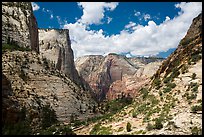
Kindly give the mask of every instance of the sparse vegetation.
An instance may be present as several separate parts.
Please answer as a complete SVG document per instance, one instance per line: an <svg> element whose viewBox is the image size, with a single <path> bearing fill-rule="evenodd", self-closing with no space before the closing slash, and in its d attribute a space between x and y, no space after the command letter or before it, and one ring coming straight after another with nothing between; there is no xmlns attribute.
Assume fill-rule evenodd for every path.
<svg viewBox="0 0 204 137"><path fill-rule="evenodd" d="M142 88L140 91L141 94L142 92L142 98L145 99L148 95L148 90L146 88Z"/></svg>
<svg viewBox="0 0 204 137"><path fill-rule="evenodd" d="M98 123L97 123L90 132L90 135L111 135L112 134L111 127L105 127L100 125L102 124Z"/></svg>
<svg viewBox="0 0 204 137"><path fill-rule="evenodd" d="M196 105L191 107L191 111L194 113L196 113L198 111L202 111L202 104L198 105Z"/></svg>
<svg viewBox="0 0 204 137"><path fill-rule="evenodd" d="M161 85L161 80L159 78L155 78L153 81L153 85L157 88L155 89L159 89L161 87L160 83Z"/></svg>
<svg viewBox="0 0 204 137"><path fill-rule="evenodd" d="M171 90L171 88L169 87L165 87L163 90L164 93L170 92Z"/></svg>
<svg viewBox="0 0 204 137"><path fill-rule="evenodd" d="M42 118L41 125L42 129L46 129L46 128L51 126L52 125L58 122L57 120L55 111L48 105L44 105L46 106L43 106L42 111Z"/></svg>
<svg viewBox="0 0 204 137"><path fill-rule="evenodd" d="M163 128L162 119L158 118L156 118L155 121L154 129L159 129Z"/></svg>
<svg viewBox="0 0 204 137"><path fill-rule="evenodd" d="M42 130L38 133L40 134L38 135L76 135L72 130L70 126L60 125L62 126L58 125L51 125L53 126L46 128L48 129Z"/></svg>
<svg viewBox="0 0 204 137"><path fill-rule="evenodd" d="M184 64L181 69L181 73L183 74L188 72L188 68L187 65Z"/></svg>
<svg viewBox="0 0 204 137"><path fill-rule="evenodd" d="M191 134L194 135L202 135L202 129L197 127L198 126L194 127L191 129Z"/></svg>
<svg viewBox="0 0 204 137"><path fill-rule="evenodd" d="M20 110L19 115L19 121L18 119L17 123L13 123L11 124L7 123L3 125L2 130L2 134L5 135L28 135L32 134L31 126L30 125L30 121L26 116L26 111L27 111L25 107L24 107Z"/></svg>
<svg viewBox="0 0 204 137"><path fill-rule="evenodd" d="M172 89L176 87L176 84L174 83L168 83L166 86Z"/></svg>
<svg viewBox="0 0 204 137"><path fill-rule="evenodd" d="M150 131L154 129L154 126L150 123L148 123L146 128L149 132Z"/></svg>
<svg viewBox="0 0 204 137"><path fill-rule="evenodd" d="M194 72L191 77L193 80L196 78L196 74Z"/></svg>
<svg viewBox="0 0 204 137"><path fill-rule="evenodd" d="M131 124L128 122L126 126L127 133L128 132L132 131L131 130Z"/></svg>
<svg viewBox="0 0 204 137"><path fill-rule="evenodd" d="M7 51L13 51L17 50L22 51L31 51L31 49L23 47L18 46L15 42L11 42L7 44L3 44L2 47L2 53L6 52Z"/></svg>

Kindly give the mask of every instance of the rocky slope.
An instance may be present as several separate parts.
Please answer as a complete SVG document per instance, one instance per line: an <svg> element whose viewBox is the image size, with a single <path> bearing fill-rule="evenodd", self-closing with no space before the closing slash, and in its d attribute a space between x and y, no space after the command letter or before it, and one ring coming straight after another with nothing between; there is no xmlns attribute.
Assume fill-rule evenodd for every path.
<svg viewBox="0 0 204 137"><path fill-rule="evenodd" d="M133 103L114 115L110 118L106 120L101 120L91 124L85 127L80 130L74 131L78 134L129 134L133 135L138 134L163 135L193 135L202 134L202 29L202 13L193 20L191 25L185 37L181 41L176 50L165 60L151 79L148 85L144 86L140 89L140 95L135 98ZM130 123L129 129L128 131L127 123Z"/></svg>
<svg viewBox="0 0 204 137"><path fill-rule="evenodd" d="M88 93L84 91L75 84L67 77L62 73L55 70L54 64L49 63L46 59L39 55L33 52L28 52L14 51L12 52L4 53L2 57L3 79L3 86L6 89L2 91L10 101L14 101L18 103L21 108L24 106L30 111L34 111L36 114L40 112L36 111L47 104L48 104L55 110L58 120L62 122L69 122L71 114L77 115L84 118L84 116L89 114L94 104L94 102ZM4 104L8 104L7 99L3 100ZM11 116L7 115L4 118L4 120ZM7 106L6 109L8 109L13 106ZM10 114L13 115L13 113Z"/></svg>
<svg viewBox="0 0 204 137"><path fill-rule="evenodd" d="M137 95L138 88L148 82L148 78L150 78L156 71L161 63L162 59L152 58L153 59L147 58L127 58L124 56L119 55L115 54L110 54L105 57L97 55L94 55L82 57L79 58L75 61L76 67L81 77L83 77L85 81L87 81L92 89L95 91L96 97L97 98L99 102L105 99L111 100L115 99L123 94L127 96L129 95L132 97L136 95ZM149 68L152 71L148 71Z"/></svg>
<svg viewBox="0 0 204 137"><path fill-rule="evenodd" d="M33 50L37 52L39 52L38 32L38 28L36 20L32 10L32 7L30 2L2 2L2 44L6 43L10 43L19 45L21 47L25 47Z"/></svg>

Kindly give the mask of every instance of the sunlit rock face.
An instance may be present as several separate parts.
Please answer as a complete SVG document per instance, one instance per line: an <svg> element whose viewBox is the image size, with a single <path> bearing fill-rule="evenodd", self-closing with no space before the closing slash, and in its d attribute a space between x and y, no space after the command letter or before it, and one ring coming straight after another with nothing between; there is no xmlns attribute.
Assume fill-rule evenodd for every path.
<svg viewBox="0 0 204 137"><path fill-rule="evenodd" d="M78 58L75 62L76 68L78 71L80 76L83 77L86 82L89 83L90 87L94 90L96 97L99 101L101 101L105 99L111 100L115 99L122 94L128 95L132 96L132 97L137 95L137 92L141 86L148 82L147 80L155 73L161 63L163 59L152 58L127 58L124 56L111 53L110 54L104 57L99 55L91 55Z"/></svg>
<svg viewBox="0 0 204 137"><path fill-rule="evenodd" d="M2 44L7 43L9 43L16 44L21 47L25 47L33 50L37 52L39 52L38 30L38 27L36 19L33 13L32 7L30 2L2 2Z"/></svg>
<svg viewBox="0 0 204 137"><path fill-rule="evenodd" d="M56 69L57 69L64 73L65 74L72 80L79 85L82 85L82 80L81 80L75 67L74 60L73 50L71 48L71 42L69 36L69 30L65 29L39 29L39 38L40 50L40 54L55 64Z"/></svg>

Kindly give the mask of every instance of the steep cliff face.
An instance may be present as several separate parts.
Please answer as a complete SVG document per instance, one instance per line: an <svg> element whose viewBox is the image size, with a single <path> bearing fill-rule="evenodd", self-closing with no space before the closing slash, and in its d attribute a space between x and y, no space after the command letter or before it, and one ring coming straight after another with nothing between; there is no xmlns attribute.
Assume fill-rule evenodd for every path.
<svg viewBox="0 0 204 137"><path fill-rule="evenodd" d="M30 2L2 2L2 44L7 43L16 44L21 47L25 47L33 50L37 52L39 52L38 33L38 28L36 20L33 14L32 7Z"/></svg>
<svg viewBox="0 0 204 137"><path fill-rule="evenodd" d="M147 82L147 78L151 77L159 66L162 59L158 59L132 58L127 58L123 56L114 54L110 54L105 57L96 55L81 57L79 58L75 61L76 67L80 75L81 76L88 82L90 86L95 92L98 101L101 101L105 99L109 99L110 100L115 99L119 96L124 93L127 95L131 95L132 97L136 95L139 87ZM150 62L154 63L154 61L158 61L158 63L153 65L148 64ZM151 71L147 71L147 69L145 69L146 64L148 69L151 69ZM139 71L137 76L136 74L137 71ZM138 70L141 69L143 70ZM138 86L133 86L136 85Z"/></svg>
<svg viewBox="0 0 204 137"><path fill-rule="evenodd" d="M79 76L75 68L74 63L73 52L70 45L71 44L69 39L68 30L40 30L40 38L43 38L45 44L42 44L40 50L43 53L39 54L39 46L37 24L32 12L31 3L11 2L4 2L2 10L3 25L2 29L2 42L5 46L5 50L2 55L2 112L3 134L10 134L15 133L24 134L20 131L27 131L32 127L32 133L34 133L38 130L46 127L42 126L48 124L50 127L53 123L55 118L61 123L69 123L73 118L86 119L92 115L93 105L97 105L92 98L89 91L85 91L77 82ZM45 39L46 35L51 39ZM14 48L15 45L22 48ZM53 41L59 41L57 44ZM23 50L28 48L32 50Z"/></svg>
<svg viewBox="0 0 204 137"><path fill-rule="evenodd" d="M65 74L78 85L83 85L83 83L80 77L79 76L77 71L75 67L74 60L73 51L71 48L71 42L69 36L69 31L65 29L66 30L58 29L39 29L39 36L40 50L40 54L47 58L48 60L52 61L55 65L56 69L57 69Z"/></svg>

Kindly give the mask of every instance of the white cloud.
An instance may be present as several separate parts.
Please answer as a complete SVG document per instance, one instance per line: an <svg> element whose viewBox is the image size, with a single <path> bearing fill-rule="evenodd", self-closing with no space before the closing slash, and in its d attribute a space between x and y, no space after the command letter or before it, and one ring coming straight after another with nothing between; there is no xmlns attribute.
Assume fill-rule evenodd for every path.
<svg viewBox="0 0 204 137"><path fill-rule="evenodd" d="M40 9L40 6L35 3L36 2L31 2L33 11L36 11Z"/></svg>
<svg viewBox="0 0 204 137"><path fill-rule="evenodd" d="M143 17L146 22L148 19L151 19L151 16L148 14L144 14Z"/></svg>
<svg viewBox="0 0 204 137"><path fill-rule="evenodd" d="M137 12L136 10L134 15L136 16L140 16L142 14L138 11Z"/></svg>
<svg viewBox="0 0 204 137"><path fill-rule="evenodd" d="M198 15L202 10L202 4L197 2L189 2L187 3L180 3L174 6L180 9L178 16L171 19L168 17L159 25L154 22L155 21L150 20L146 26L141 25L137 25L133 22L129 22L123 30L119 34L113 35L108 36L104 35L104 31L101 28L99 31L93 30L88 30L88 25L78 21L75 23L64 24L64 28L70 29L70 37L72 41L72 50L73 48L75 58L86 55L106 55L111 52L118 53L130 53L130 55L141 55L145 56L154 55L158 54L160 52L164 52L171 48L176 48L181 40L185 35L192 22L192 19ZM132 28L132 32L130 33L126 28Z"/></svg>
<svg viewBox="0 0 204 137"><path fill-rule="evenodd" d="M107 24L109 24L112 20L112 18L108 17L107 18Z"/></svg>
<svg viewBox="0 0 204 137"><path fill-rule="evenodd" d="M150 19L151 19L151 18L150 14L142 13L138 11L134 10L135 13L134 16L138 17L138 18L140 21L144 19L146 21Z"/></svg>
<svg viewBox="0 0 204 137"><path fill-rule="evenodd" d="M54 17L52 13L50 16L50 19L53 19Z"/></svg>
<svg viewBox="0 0 204 137"><path fill-rule="evenodd" d="M50 19L53 19L54 17L53 12L50 10L43 8L42 11L49 14L50 15Z"/></svg>
<svg viewBox="0 0 204 137"><path fill-rule="evenodd" d="M129 24L128 24L124 27L128 29L129 28L135 27L134 26L137 24L135 23L131 21L130 20Z"/></svg>
<svg viewBox="0 0 204 137"><path fill-rule="evenodd" d="M87 24L99 24L103 23L100 21L104 18L104 14L105 10L110 11L112 11L117 7L118 3L116 2L109 2L111 3L103 2L78 2L78 6L80 6L83 10L83 14L81 18L81 19L78 20L79 22Z"/></svg>

